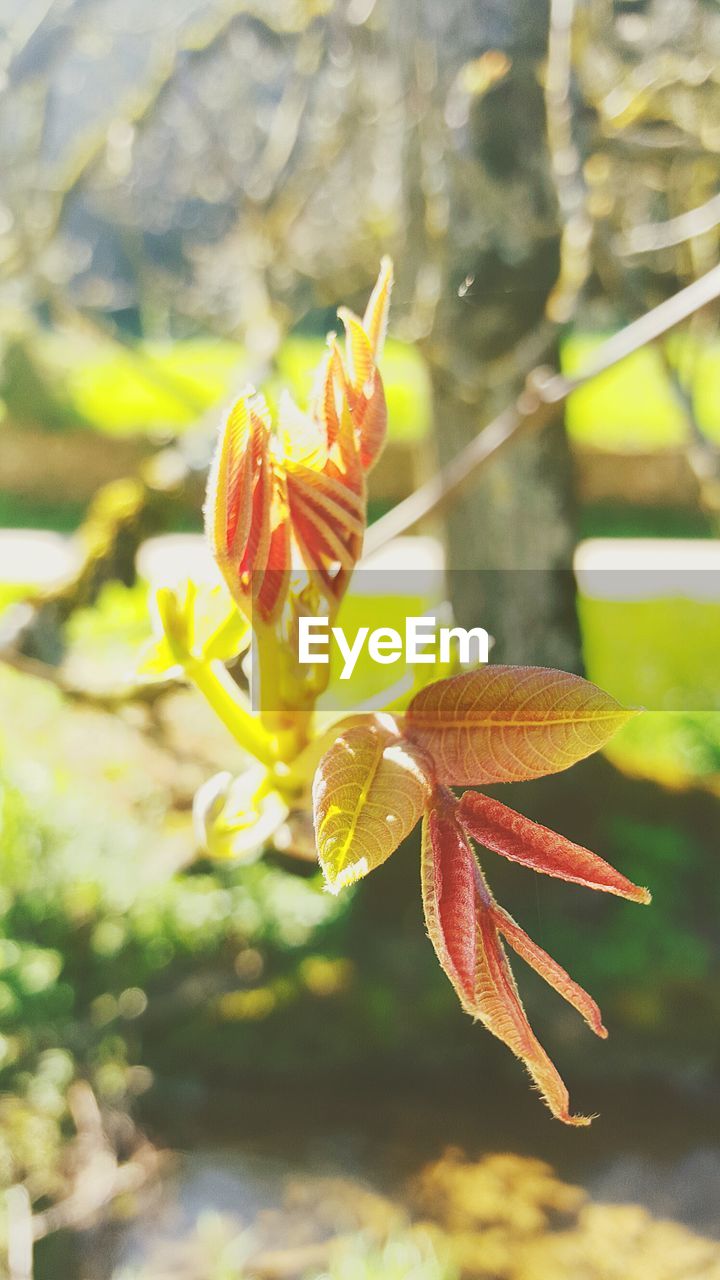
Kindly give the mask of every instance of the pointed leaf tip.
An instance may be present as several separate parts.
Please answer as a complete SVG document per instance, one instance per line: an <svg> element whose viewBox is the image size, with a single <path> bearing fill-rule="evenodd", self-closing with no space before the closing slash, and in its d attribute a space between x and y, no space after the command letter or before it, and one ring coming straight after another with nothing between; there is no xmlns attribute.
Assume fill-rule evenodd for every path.
<svg viewBox="0 0 720 1280"><path fill-rule="evenodd" d="M362 321L363 327L368 336L374 359L377 363L382 354L386 332L393 281L393 265L389 256L384 256L381 261L379 275L367 305Z"/></svg>
<svg viewBox="0 0 720 1280"><path fill-rule="evenodd" d="M491 909L497 929L512 949L560 995L579 1012L593 1032L601 1038L606 1039L608 1034L602 1022L600 1010L593 998L546 952L536 944L503 908L495 902Z"/></svg>
<svg viewBox="0 0 720 1280"><path fill-rule="evenodd" d="M434 683L419 692L408 706L403 732L432 757L439 781L455 786L526 780L560 771L600 749L635 712L626 710L615 699L579 676L549 668L496 665L484 667Z"/></svg>
<svg viewBox="0 0 720 1280"><path fill-rule="evenodd" d="M354 433L360 464L364 471L369 471L376 461L384 445L387 429L387 405L382 379L376 364L382 349L387 319L392 278L390 259L384 259L380 274L362 320L347 308L341 307L337 313L346 330L346 358L345 377Z"/></svg>
<svg viewBox="0 0 720 1280"><path fill-rule="evenodd" d="M603 859L559 834L531 820L498 801L478 792L466 791L459 801L458 819L465 831L487 849L540 873L626 898L637 903L648 903L651 897L647 889L637 886Z"/></svg>
<svg viewBox="0 0 720 1280"><path fill-rule="evenodd" d="M371 344L362 322L356 314L346 307L340 307L337 314L344 326L346 333L347 368L350 384L355 392L359 393L370 381L374 370L374 362Z"/></svg>
<svg viewBox="0 0 720 1280"><path fill-rule="evenodd" d="M552 1114L564 1123L575 1126L583 1126L591 1123L591 1117L571 1114L567 1088L552 1061L537 1039L529 1023L517 989L492 909L484 905L479 912L479 933L480 941L477 982L482 1001L478 1014L486 1027L506 1044L524 1064Z"/></svg>
<svg viewBox="0 0 720 1280"><path fill-rule="evenodd" d="M457 816L457 803L451 792L441 786L436 788L424 819L421 866L424 910L428 932L442 967L454 987L464 1009L477 1019L521 1059L555 1117L570 1125L587 1125L591 1118L570 1114L568 1092L557 1070L535 1036L524 1011L503 944L503 936L518 954L583 1015L597 1035L606 1035L596 1004L551 957L533 942L493 898Z"/></svg>

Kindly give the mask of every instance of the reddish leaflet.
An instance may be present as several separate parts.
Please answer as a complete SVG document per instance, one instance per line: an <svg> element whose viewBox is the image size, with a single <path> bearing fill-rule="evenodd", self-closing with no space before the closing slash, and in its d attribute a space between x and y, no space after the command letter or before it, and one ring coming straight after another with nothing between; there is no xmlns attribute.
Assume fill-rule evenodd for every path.
<svg viewBox="0 0 720 1280"><path fill-rule="evenodd" d="M286 396L281 403L276 435L265 400L250 391L238 401L223 428L210 477L205 517L214 554L238 607L266 625L279 618L289 589L293 545L297 548L308 570L316 572L330 601L338 604L361 552L366 522L366 475L383 447L387 425L387 410L381 376L375 362L383 348L392 279L391 263L386 258L362 321L346 308L339 311L347 334L345 359L333 336L320 372L317 393L308 413L304 413Z"/></svg>
<svg viewBox="0 0 720 1280"><path fill-rule="evenodd" d="M366 475L383 446L387 417L383 385L376 363L382 348L393 275L386 259L362 320L344 309L339 312L346 331L345 355L331 337L315 398L306 413L285 399L275 428L263 399L248 392L233 409L222 431L209 485L206 519L213 552L235 602L255 632L260 679L272 687L277 713L255 718L220 665L240 641L226 621L205 640L191 599L159 599L165 647L152 653L154 675L178 663L261 767L251 786L240 786L233 813L222 808L230 783L211 783L199 817L210 849L220 856L241 856L271 837L286 817L307 803L310 778L318 855L328 887L335 893L383 863L422 818L422 890L428 931L439 960L465 1008L523 1060L554 1115L572 1125L588 1121L570 1114L566 1087L528 1024L506 956L505 943L578 1010L598 1036L606 1035L596 1003L495 903L470 841L537 871L644 903L650 896L597 856L477 792L468 790L458 800L449 789L534 778L562 770L598 750L633 713L575 675L541 668L490 666L425 685L400 715L361 715L333 730L334 741L316 767L312 716L328 668L307 676L289 641L301 613L334 614L360 555L366 523ZM314 574L312 593L290 571L301 563Z"/></svg>
<svg viewBox="0 0 720 1280"><path fill-rule="evenodd" d="M347 729L329 749L317 768L313 792L318 852L328 886L334 892L383 863L422 816L421 878L426 925L439 960L465 1009L521 1057L555 1117L572 1124L588 1123L584 1117L570 1115L566 1086L532 1032L519 997L503 945L504 941L580 1012L596 1035L606 1036L597 1005L554 960L535 944L493 898L470 841L545 874L647 904L651 896L591 852L474 790L457 799L445 784L493 783L532 778L562 770L600 748L632 714L599 689L574 675L545 668L486 667L434 683L416 695L401 720L385 715Z"/></svg>

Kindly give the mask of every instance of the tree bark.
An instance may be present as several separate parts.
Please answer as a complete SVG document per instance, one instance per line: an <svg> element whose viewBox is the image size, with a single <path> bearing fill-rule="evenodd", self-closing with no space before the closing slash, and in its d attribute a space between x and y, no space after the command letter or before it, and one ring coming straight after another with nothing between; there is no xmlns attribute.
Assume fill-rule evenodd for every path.
<svg viewBox="0 0 720 1280"><path fill-rule="evenodd" d="M507 44L508 72L470 107L467 124L449 168L451 222L447 239L444 287L426 350L431 370L439 462L450 460L521 389L525 364L556 358L544 314L546 300L558 274L559 220L547 153L543 94L538 79L548 29L540 6L531 23L529 5L516 0ZM519 441L481 477L469 497L459 502L446 523L455 612L461 625L482 624L495 636L493 660L581 669L580 648L571 566L575 534L571 464L563 424L559 422L537 437Z"/></svg>

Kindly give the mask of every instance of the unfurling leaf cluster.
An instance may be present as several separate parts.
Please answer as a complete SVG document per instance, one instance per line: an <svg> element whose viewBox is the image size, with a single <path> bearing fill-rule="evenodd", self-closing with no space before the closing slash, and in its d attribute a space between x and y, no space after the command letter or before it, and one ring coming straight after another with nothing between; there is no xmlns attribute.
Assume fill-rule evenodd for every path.
<svg viewBox="0 0 720 1280"><path fill-rule="evenodd" d="M305 413L287 396L281 401L276 432L265 400L250 389L234 406L222 430L210 478L206 511L207 526L215 558L239 608L267 625L278 618L287 598L294 551L318 578L329 601L337 606L361 552L366 522L366 476L383 447L387 426L387 408L382 380L377 364L384 341L392 280L391 263L386 259L362 320L344 307L338 313L346 329L345 354L331 334L313 402Z"/></svg>
<svg viewBox="0 0 720 1280"><path fill-rule="evenodd" d="M428 683L421 674L409 702L403 696L381 714L362 714L317 733L316 705L328 682L329 666L301 666L295 641L302 616L334 617L362 552L367 516L366 478L384 445L387 423L385 394L378 363L383 347L392 282L392 265L385 259L363 317L339 309L346 336L343 348L331 334L312 400L305 410L283 397L274 420L263 398L250 389L234 404L221 429L208 486L205 529L222 580L206 594L193 584L178 592L163 589L157 597L158 637L144 660L143 675L150 680L180 674L194 684L254 762L237 780L225 772L209 780L196 796L195 819L199 839L209 856L249 860L270 843L304 853L295 830L306 831L308 810L313 809L317 853L328 889L335 894L381 865L422 820L421 882L428 935L462 1006L523 1060L554 1115L571 1124L587 1123L570 1112L566 1087L529 1026L509 965L506 946L518 954L582 1015L596 1035L606 1035L595 1001L499 907L488 886L475 845L539 872L643 903L650 897L599 857L473 789L457 797L452 790L534 778L563 770L601 748L633 713L578 676L542 668L488 666ZM237 671L228 671L252 640L252 679L263 709L256 715Z"/></svg>
<svg viewBox="0 0 720 1280"><path fill-rule="evenodd" d="M557 772L597 751L632 714L592 684L576 676L543 668L497 666L484 668L436 682L417 693L402 717L379 716L341 732L318 765L313 788L314 812L319 857L329 889L335 892L382 864L422 818L421 883L426 926L438 958L464 1009L507 1045L523 1061L555 1117L570 1124L585 1124L585 1117L571 1115L566 1087L529 1025L509 964L505 944L518 954L582 1015L595 1034L606 1035L596 1003L494 900L472 842L536 871L639 902L649 902L649 896L598 856L477 791L467 790L458 799L449 787L519 781Z"/></svg>

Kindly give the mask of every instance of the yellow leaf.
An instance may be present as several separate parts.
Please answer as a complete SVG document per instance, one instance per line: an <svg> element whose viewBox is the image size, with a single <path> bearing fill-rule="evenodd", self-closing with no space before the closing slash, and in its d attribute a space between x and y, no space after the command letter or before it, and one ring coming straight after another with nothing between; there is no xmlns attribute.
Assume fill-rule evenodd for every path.
<svg viewBox="0 0 720 1280"><path fill-rule="evenodd" d="M196 793L193 805L194 826L199 845L211 857L224 860L229 859L251 862L260 856L288 815L288 806L269 782L267 771L262 765L251 767L235 779L227 772L218 774L208 780Z"/></svg>
<svg viewBox="0 0 720 1280"><path fill-rule="evenodd" d="M137 677L143 681L169 680L179 678L182 674L183 668L173 655L164 636L159 639L151 641L144 650L136 670Z"/></svg>
<svg viewBox="0 0 720 1280"><path fill-rule="evenodd" d="M178 678L189 661L231 661L247 647L251 636L248 621L238 610L224 585L198 584L189 580L176 588L164 587L157 590L152 608L154 636L141 658L137 671L139 678L147 680Z"/></svg>
<svg viewBox="0 0 720 1280"><path fill-rule="evenodd" d="M324 755L317 769L313 785L313 805L318 855L328 887L333 894L362 877L385 861L414 827L421 816L430 789L420 754L377 717L367 723L348 727Z"/></svg>

